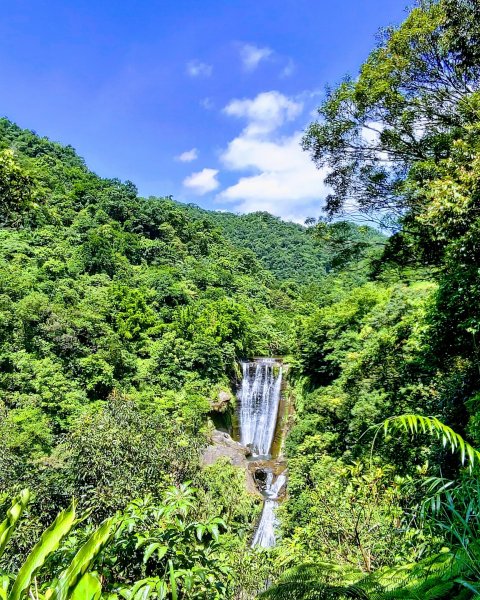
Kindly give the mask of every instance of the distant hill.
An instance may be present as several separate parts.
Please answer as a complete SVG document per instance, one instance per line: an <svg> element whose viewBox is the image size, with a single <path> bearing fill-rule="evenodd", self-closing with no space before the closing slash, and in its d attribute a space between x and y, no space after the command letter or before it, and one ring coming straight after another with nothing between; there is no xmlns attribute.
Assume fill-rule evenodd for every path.
<svg viewBox="0 0 480 600"><path fill-rule="evenodd" d="M284 221L266 212L256 212L242 215L227 212L207 211L193 204L185 205L188 211L193 215L211 220L221 231L224 236L235 246L251 250L266 269L270 270L278 279L305 282L321 278L325 275L328 256L324 249L307 232L307 228L299 224Z"/></svg>
<svg viewBox="0 0 480 600"><path fill-rule="evenodd" d="M330 271L345 267L349 261L357 262L371 246L384 242L385 237L375 229L367 226L360 226L347 222L337 222L324 227L308 228L299 224L285 221L267 212L258 212L243 214L205 210L193 204L179 204L193 217L206 219L219 228L222 235L236 247L252 251L263 267L270 271L281 281L291 280L301 284L320 280Z"/></svg>

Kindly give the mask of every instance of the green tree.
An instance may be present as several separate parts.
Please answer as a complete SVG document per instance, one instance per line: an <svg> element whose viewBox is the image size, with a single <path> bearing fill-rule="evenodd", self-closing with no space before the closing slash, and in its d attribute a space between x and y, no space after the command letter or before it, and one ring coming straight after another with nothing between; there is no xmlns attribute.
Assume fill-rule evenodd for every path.
<svg viewBox="0 0 480 600"><path fill-rule="evenodd" d="M33 179L23 170L15 159L14 151L8 149L0 150L0 225L6 225L19 224L25 211L30 208L34 208L34 186Z"/></svg>
<svg viewBox="0 0 480 600"><path fill-rule="evenodd" d="M303 144L319 167L327 165L329 172L326 181L334 190L327 200L327 210L331 215L339 212L351 201L368 214L380 210L396 218L408 210L416 210L416 198L405 181L413 165L425 165L415 175L428 178L430 169L439 161L449 156L454 140L461 139L476 116L476 109L471 103L472 93L480 86L480 69L478 61L479 11L478 4L469 0L421 0L400 27L385 29L377 47L363 65L358 79L348 79L330 93L319 111L321 120L311 124L304 137Z"/></svg>

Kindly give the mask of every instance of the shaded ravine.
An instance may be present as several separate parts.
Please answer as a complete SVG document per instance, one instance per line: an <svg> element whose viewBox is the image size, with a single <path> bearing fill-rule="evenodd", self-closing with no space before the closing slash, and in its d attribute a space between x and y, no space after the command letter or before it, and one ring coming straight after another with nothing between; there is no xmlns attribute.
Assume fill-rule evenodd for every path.
<svg viewBox="0 0 480 600"><path fill-rule="evenodd" d="M238 402L238 440L251 452L249 462L257 487L265 499L261 517L252 540L252 545L268 548L276 544L276 530L278 523L275 514L275 510L285 489L287 478L284 461L279 457L281 444L273 442L279 419L279 412L284 368L280 361L268 357L242 363L242 380L237 394Z"/></svg>

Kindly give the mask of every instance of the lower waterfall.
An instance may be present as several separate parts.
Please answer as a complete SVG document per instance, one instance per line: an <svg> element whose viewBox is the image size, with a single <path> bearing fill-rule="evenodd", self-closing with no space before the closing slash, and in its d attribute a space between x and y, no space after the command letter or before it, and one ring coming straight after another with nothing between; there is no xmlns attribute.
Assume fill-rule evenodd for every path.
<svg viewBox="0 0 480 600"><path fill-rule="evenodd" d="M268 472L268 480L264 492L265 498L261 518L256 531L251 545L253 547L257 545L266 548L273 547L276 542L276 530L278 523L277 518L275 514L275 510L278 505L278 499L279 495L286 483L286 477L283 473L277 476L275 482L273 482L273 472Z"/></svg>
<svg viewBox="0 0 480 600"><path fill-rule="evenodd" d="M280 402L283 370L281 363L273 359L268 358L242 363L242 381L237 395L239 404L238 414L239 420L239 435L241 443L250 449L252 464L255 464L257 471L264 476L258 486L265 499L261 517L252 541L252 545L267 548L274 546L276 542L276 530L278 523L275 512L280 496L286 487L286 474L275 469L272 459L272 446L276 428Z"/></svg>

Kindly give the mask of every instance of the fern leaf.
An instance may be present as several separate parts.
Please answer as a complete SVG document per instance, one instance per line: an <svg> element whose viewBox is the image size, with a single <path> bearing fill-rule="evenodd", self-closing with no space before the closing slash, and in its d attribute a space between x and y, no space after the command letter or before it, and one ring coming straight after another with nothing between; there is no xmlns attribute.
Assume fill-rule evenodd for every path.
<svg viewBox="0 0 480 600"><path fill-rule="evenodd" d="M441 440L444 447L450 446L452 453L460 450L460 457L462 465L467 461L470 469L472 468L476 460L480 461L480 453L464 440L461 436L448 426L443 423L435 417L430 417L414 414L406 414L386 419L382 425L385 436L393 429L410 432L412 435L419 433L419 427L424 434L428 430L429 433L434 435Z"/></svg>

